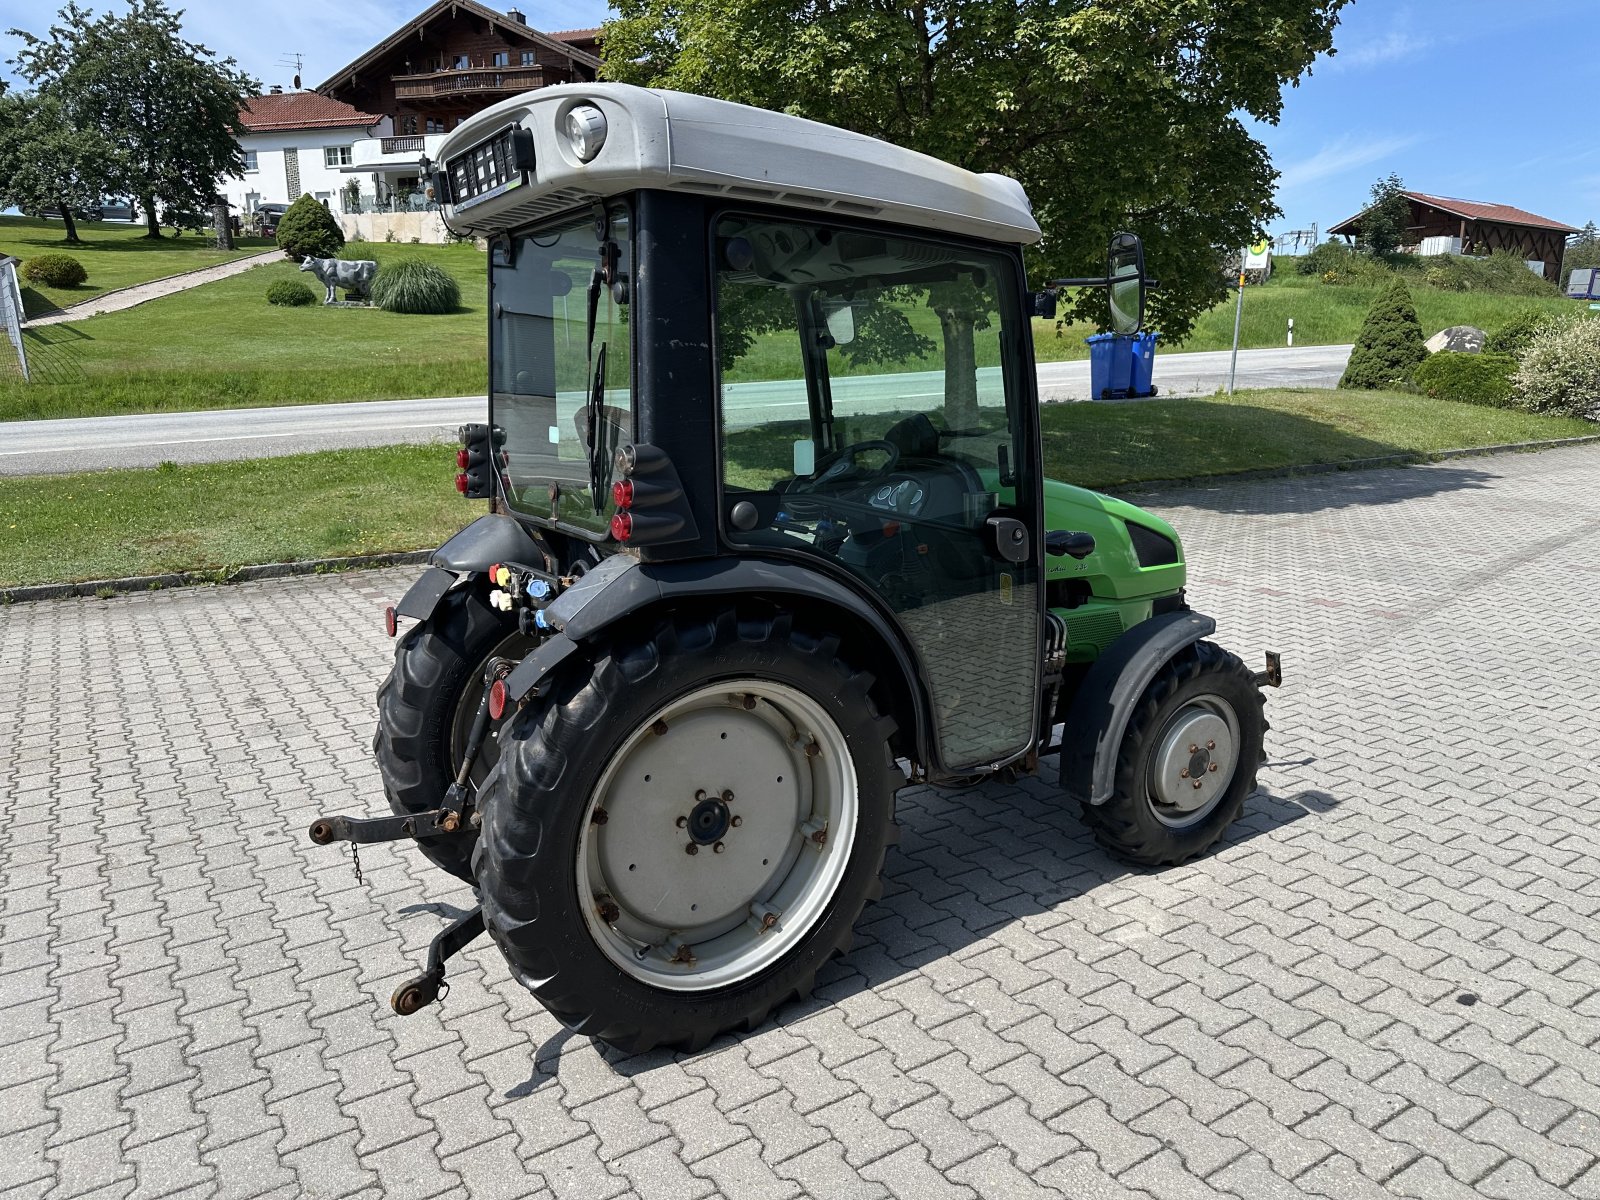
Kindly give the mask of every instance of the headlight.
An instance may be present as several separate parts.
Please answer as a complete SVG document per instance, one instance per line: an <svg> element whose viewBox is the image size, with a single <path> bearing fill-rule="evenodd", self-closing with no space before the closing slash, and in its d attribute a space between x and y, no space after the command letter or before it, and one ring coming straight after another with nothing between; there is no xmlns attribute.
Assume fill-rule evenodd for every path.
<svg viewBox="0 0 1600 1200"><path fill-rule="evenodd" d="M570 146L579 161L587 163L596 157L603 145L607 134L607 121L600 109L592 105L582 104L570 109L565 118L565 133Z"/></svg>

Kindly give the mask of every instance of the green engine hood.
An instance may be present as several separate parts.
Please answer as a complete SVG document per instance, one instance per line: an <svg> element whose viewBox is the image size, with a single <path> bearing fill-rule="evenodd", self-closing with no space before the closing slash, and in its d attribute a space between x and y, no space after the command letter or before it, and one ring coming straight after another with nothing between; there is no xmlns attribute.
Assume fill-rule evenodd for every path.
<svg viewBox="0 0 1600 1200"><path fill-rule="evenodd" d="M1088 584L1094 597L1123 600L1171 594L1185 585L1186 571L1181 543L1174 528L1161 518L1116 498L1053 480L1045 480L1045 529L1089 532L1096 540L1096 551L1080 561L1066 556L1046 556L1046 581L1081 580ZM1128 525L1137 524L1171 541L1173 563L1141 567Z"/></svg>

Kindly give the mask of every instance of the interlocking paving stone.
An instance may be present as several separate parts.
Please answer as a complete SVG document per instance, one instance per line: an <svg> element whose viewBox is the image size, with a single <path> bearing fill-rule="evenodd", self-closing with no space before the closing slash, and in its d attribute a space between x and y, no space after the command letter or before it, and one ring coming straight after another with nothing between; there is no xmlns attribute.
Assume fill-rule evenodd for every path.
<svg viewBox="0 0 1600 1200"><path fill-rule="evenodd" d="M1287 686L1269 697L1270 759L1244 819L1209 857L1174 871L1130 872L1101 853L1057 795L1053 765L1016 784L903 792L883 900L863 920L856 953L820 973L818 995L694 1057L660 1051L628 1059L565 1032L524 994L486 940L454 960L447 1002L402 1021L384 1003L443 921L471 904L471 891L400 847L368 847L357 887L346 855L303 839L315 813L382 811L370 750L373 692L390 658L379 615L415 574L403 569L7 607L0 621L0 1005L0 1195L33 1196L740 1197L1335 1197L1600 1197L1599 797L1591 747L1600 692L1600 447L1406 469L1191 488L1142 499L1178 525L1191 558L1190 601L1219 619L1219 639L1254 665L1265 648L1284 652ZM89 687L62 689L65 665Z"/></svg>

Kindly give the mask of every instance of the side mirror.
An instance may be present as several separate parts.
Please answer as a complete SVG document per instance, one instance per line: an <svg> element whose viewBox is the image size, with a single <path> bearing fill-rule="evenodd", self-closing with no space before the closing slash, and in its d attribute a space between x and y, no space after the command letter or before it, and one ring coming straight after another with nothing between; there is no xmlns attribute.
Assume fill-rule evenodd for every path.
<svg viewBox="0 0 1600 1200"><path fill-rule="evenodd" d="M1143 323L1146 295L1145 266L1142 241L1136 234L1118 233L1111 239L1108 249L1108 264L1107 275L1112 329L1119 334L1132 334L1138 332Z"/></svg>
<svg viewBox="0 0 1600 1200"><path fill-rule="evenodd" d="M1029 294L1029 312L1031 317L1053 319L1057 316L1057 294L1053 289Z"/></svg>
<svg viewBox="0 0 1600 1200"><path fill-rule="evenodd" d="M848 300L822 300L822 311L826 328L829 336L835 345L847 345L855 340L854 309Z"/></svg>

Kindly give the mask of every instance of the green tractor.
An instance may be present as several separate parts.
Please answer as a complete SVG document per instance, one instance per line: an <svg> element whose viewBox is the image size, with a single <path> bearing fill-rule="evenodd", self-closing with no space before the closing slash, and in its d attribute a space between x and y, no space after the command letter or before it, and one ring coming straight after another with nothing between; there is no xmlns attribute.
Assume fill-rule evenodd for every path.
<svg viewBox="0 0 1600 1200"><path fill-rule="evenodd" d="M1036 771L1041 756L1059 754L1061 786L1105 848L1131 864L1182 863L1214 844L1254 789L1265 727L1260 685L1277 680L1206 640L1216 624L1185 604L1181 543L1168 523L1127 503L1043 478L1031 317L1052 310L1054 294L1027 291L1021 251L1041 236L1022 188L854 133L717 100L606 83L537 90L486 110L452 133L430 178L450 228L489 244L489 396L486 422L463 428L456 486L490 510L448 541L386 620L409 619L380 697L375 749L392 817L320 817L314 842L414 840L429 860L475 887L482 905L438 934L425 971L395 991L394 1009L411 1014L439 996L447 958L487 928L519 981L568 1027L627 1049L701 1046L721 1031L750 1029L809 987L879 889L898 788ZM1119 319L1142 312L1145 275L1138 238L1118 235L1105 278Z"/></svg>

